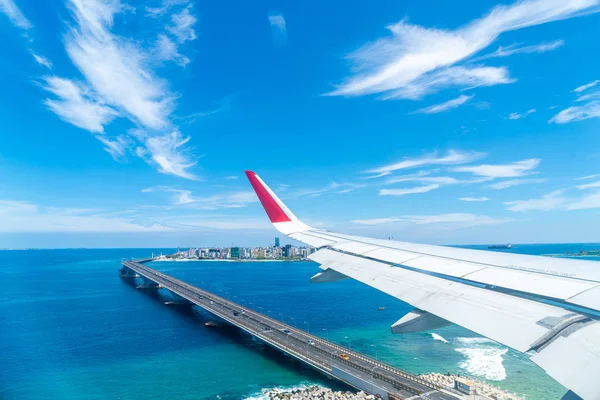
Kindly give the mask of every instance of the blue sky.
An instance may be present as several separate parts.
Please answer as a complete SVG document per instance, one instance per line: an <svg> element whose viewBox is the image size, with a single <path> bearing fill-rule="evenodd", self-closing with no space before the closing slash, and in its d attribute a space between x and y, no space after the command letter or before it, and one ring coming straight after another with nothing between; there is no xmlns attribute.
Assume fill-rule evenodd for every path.
<svg viewBox="0 0 600 400"><path fill-rule="evenodd" d="M47 1L0 0L2 45L0 108L2 131L0 138L0 247L127 247L227 245L257 245L270 242L275 234L243 175L245 168L255 170L305 223L335 231L420 242L450 244L509 242L599 242L600 190L600 44L597 39L600 0L534 0L499 2L464 1L462 5L437 1L379 1L376 6L360 1L314 1L198 2L191 0L122 1L96 0Z"/></svg>

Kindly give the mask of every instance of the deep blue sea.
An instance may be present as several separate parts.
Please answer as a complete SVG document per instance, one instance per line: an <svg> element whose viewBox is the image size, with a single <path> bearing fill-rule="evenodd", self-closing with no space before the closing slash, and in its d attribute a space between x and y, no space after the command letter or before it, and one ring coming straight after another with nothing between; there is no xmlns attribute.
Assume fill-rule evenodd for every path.
<svg viewBox="0 0 600 400"><path fill-rule="evenodd" d="M229 399L260 398L261 388L292 387L313 383L329 385L333 383L234 328L207 328L203 324L213 318L202 311L182 312L164 305L163 300L137 290L117 277L121 258L147 257L154 251L173 251L168 249L70 249L50 250L0 251L0 399ZM408 305L357 282L351 280L325 284L310 284L309 277L318 272L318 265L311 262L154 262L153 267L191 283L248 305L360 351L374 355L387 362L416 373L437 371L467 374L492 381L499 386L526 395L528 399L558 399L566 391L523 355L455 326L428 333L392 335L388 327L411 309ZM595 248L599 245L521 245L510 251L531 254L562 253Z"/></svg>

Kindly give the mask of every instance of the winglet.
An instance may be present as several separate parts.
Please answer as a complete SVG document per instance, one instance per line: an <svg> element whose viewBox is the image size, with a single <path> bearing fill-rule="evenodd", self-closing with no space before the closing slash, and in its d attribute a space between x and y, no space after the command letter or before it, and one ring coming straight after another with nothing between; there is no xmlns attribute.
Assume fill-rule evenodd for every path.
<svg viewBox="0 0 600 400"><path fill-rule="evenodd" d="M290 231L294 231L310 229L310 228L301 222L297 218L277 196L254 171L245 171L246 175L266 212L270 220L275 226L279 230L287 234ZM295 225L283 229L283 225Z"/></svg>

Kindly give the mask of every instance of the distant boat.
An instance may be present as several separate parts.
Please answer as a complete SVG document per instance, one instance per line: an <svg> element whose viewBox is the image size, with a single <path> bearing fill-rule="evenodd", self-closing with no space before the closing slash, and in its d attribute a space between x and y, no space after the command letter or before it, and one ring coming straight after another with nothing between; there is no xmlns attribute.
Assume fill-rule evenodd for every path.
<svg viewBox="0 0 600 400"><path fill-rule="evenodd" d="M488 246L488 249L511 249L512 247L513 246L509 243L505 244L500 244L492 245Z"/></svg>
<svg viewBox="0 0 600 400"><path fill-rule="evenodd" d="M378 310L385 310L386 307L378 307Z"/></svg>

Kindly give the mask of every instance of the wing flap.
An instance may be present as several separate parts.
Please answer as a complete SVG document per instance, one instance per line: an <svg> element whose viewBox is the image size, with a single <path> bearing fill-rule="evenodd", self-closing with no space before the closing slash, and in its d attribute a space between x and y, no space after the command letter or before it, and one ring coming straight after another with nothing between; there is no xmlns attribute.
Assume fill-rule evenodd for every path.
<svg viewBox="0 0 600 400"><path fill-rule="evenodd" d="M419 309L426 311L523 352L529 350L532 344L547 333L549 329L537 323L547 317L561 318L569 312L564 309L479 288L425 274L327 249L323 249L310 256L313 260L352 278L360 281L408 303Z"/></svg>
<svg viewBox="0 0 600 400"><path fill-rule="evenodd" d="M531 360L540 366L550 375L560 383L574 391L581 397L587 400L600 400L600 383L599 379L600 369L600 323L594 322L573 331L576 327L560 335L538 353L532 356Z"/></svg>

